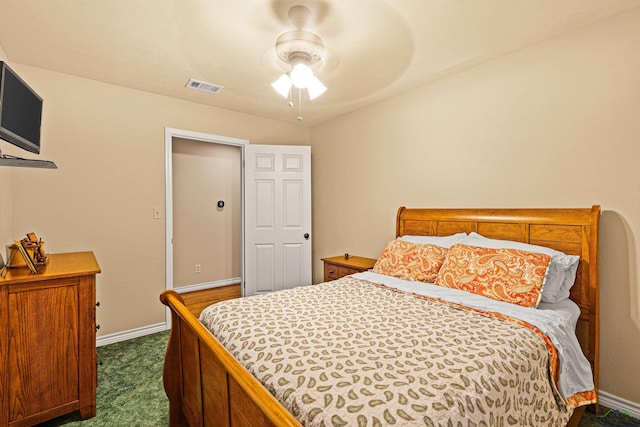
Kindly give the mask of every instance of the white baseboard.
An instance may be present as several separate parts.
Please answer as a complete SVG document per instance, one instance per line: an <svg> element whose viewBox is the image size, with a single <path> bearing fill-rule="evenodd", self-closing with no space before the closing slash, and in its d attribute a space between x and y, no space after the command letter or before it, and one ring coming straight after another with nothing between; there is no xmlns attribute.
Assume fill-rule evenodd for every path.
<svg viewBox="0 0 640 427"><path fill-rule="evenodd" d="M599 391L599 403L604 406L621 412L631 416L635 418L640 418L640 404L626 400L617 396L608 393L604 391Z"/></svg>
<svg viewBox="0 0 640 427"><path fill-rule="evenodd" d="M180 287L174 287L173 289L178 293L182 293L203 290L235 284L242 283L242 277L237 277L228 279L211 282L203 283L192 285Z"/></svg>
<svg viewBox="0 0 640 427"><path fill-rule="evenodd" d="M97 347L98 347L123 341L151 334L167 330L166 323L162 322L144 327L134 329L97 337L96 342Z"/></svg>

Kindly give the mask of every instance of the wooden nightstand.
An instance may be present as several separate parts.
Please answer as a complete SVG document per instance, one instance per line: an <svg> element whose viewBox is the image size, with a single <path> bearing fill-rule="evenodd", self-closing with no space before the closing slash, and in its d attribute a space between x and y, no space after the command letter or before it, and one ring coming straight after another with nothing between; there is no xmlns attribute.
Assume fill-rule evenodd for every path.
<svg viewBox="0 0 640 427"><path fill-rule="evenodd" d="M324 281L335 280L344 276L368 270L374 266L376 259L367 258L355 256L349 256L349 258L345 258L344 256L338 256L334 257L326 258L321 259L324 263Z"/></svg>

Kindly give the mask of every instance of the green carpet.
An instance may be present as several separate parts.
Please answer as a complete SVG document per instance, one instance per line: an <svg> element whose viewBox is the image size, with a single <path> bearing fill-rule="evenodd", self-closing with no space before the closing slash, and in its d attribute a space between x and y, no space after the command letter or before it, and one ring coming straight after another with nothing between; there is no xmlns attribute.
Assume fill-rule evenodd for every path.
<svg viewBox="0 0 640 427"><path fill-rule="evenodd" d="M609 409L601 406L600 408L600 412L597 416L586 411L578 426L581 427L599 427L620 426L635 427L640 426L640 420L639 420L621 412Z"/></svg>
<svg viewBox="0 0 640 427"><path fill-rule="evenodd" d="M101 347L98 348L98 357L102 364L98 368L97 417L84 421L80 419L79 413L70 414L40 425L49 427L58 426L73 426L90 427L94 426L127 427L131 426L146 427L159 427L168 426L168 402L162 384L163 363L168 335L167 331ZM640 427L640 421L620 412L601 407L600 414L596 415L586 412L579 425L581 427L629 426Z"/></svg>

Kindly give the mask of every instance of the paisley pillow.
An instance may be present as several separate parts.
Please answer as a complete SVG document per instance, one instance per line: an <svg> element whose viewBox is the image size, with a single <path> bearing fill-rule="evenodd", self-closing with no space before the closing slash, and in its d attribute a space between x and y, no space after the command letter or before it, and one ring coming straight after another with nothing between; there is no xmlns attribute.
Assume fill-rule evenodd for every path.
<svg viewBox="0 0 640 427"><path fill-rule="evenodd" d="M400 278L405 280L427 282L433 282L437 276L448 249L442 247L430 244L415 244L410 242L399 240L392 240L386 246L373 267L372 271L377 273Z"/></svg>
<svg viewBox="0 0 640 427"><path fill-rule="evenodd" d="M537 307L541 299L543 285L551 259L550 255L506 248L488 248L457 244L450 248L435 281L436 285L467 291L497 300L520 305L526 307Z"/></svg>
<svg viewBox="0 0 640 427"><path fill-rule="evenodd" d="M458 243L474 246L488 247L493 248L507 248L518 249L530 252L543 253L551 256L551 261L548 273L543 287L542 302L555 303L570 297L570 288L574 285L576 278L576 272L580 261L580 257L575 255L568 255L562 252L546 247L513 241L488 238L474 232L472 232Z"/></svg>

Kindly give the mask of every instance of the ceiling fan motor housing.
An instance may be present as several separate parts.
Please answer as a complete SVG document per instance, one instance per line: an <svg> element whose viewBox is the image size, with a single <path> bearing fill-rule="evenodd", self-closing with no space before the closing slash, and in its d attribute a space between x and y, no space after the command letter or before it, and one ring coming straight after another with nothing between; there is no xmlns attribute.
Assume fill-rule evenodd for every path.
<svg viewBox="0 0 640 427"><path fill-rule="evenodd" d="M324 46L320 37L313 33L303 30L293 30L281 34L276 41L275 47L278 58L287 64L291 64L303 56L308 66L314 64L321 60L324 52Z"/></svg>

